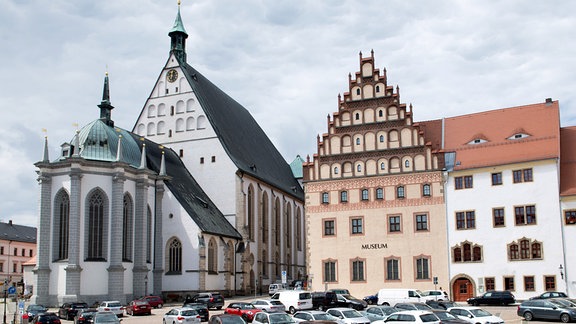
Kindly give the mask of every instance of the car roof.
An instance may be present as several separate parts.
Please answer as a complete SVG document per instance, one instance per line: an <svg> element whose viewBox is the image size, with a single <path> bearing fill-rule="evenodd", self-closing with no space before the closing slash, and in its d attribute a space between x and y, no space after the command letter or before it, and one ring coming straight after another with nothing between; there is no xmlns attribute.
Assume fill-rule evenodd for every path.
<svg viewBox="0 0 576 324"><path fill-rule="evenodd" d="M410 314L415 315L428 314L433 312L429 310L402 310L404 311L400 311L393 313L396 314Z"/></svg>
<svg viewBox="0 0 576 324"><path fill-rule="evenodd" d="M448 308L448 310L453 309L463 309L468 310L477 309L481 309L481 307L473 306L454 306L456 307L452 307Z"/></svg>

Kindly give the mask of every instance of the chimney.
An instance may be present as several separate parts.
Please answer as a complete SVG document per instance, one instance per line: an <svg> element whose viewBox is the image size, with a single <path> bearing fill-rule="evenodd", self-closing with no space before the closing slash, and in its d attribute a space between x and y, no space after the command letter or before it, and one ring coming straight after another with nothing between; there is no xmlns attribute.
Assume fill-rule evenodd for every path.
<svg viewBox="0 0 576 324"><path fill-rule="evenodd" d="M545 101L546 105L551 105L552 103L552 98L546 98Z"/></svg>
<svg viewBox="0 0 576 324"><path fill-rule="evenodd" d="M9 220L9 221L8 225L12 226L12 220Z"/></svg>

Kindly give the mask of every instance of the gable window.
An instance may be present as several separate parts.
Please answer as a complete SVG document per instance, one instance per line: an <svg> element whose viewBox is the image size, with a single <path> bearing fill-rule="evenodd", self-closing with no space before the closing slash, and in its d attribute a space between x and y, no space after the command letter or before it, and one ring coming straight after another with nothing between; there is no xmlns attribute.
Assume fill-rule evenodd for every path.
<svg viewBox="0 0 576 324"><path fill-rule="evenodd" d="M369 199L369 193L368 189L362 189L361 194L363 202L364 201L370 200Z"/></svg>
<svg viewBox="0 0 576 324"><path fill-rule="evenodd" d="M181 243L177 238L173 238L168 244L168 253L167 257L168 269L167 275L181 274L182 264L182 247Z"/></svg>
<svg viewBox="0 0 576 324"><path fill-rule="evenodd" d="M341 191L340 194L340 201L343 202L348 202L348 197L347 193L349 192L346 191Z"/></svg>
<svg viewBox="0 0 576 324"><path fill-rule="evenodd" d="M384 193L382 188L377 188L376 191L376 199L381 200L384 198ZM576 212L575 210L575 214L576 216ZM576 220L576 217L575 218Z"/></svg>
<svg viewBox="0 0 576 324"><path fill-rule="evenodd" d="M400 220L401 222L401 216L399 215L395 215L393 216L389 216L388 219L388 231L391 232L400 232L401 230L401 225Z"/></svg>
<svg viewBox="0 0 576 324"><path fill-rule="evenodd" d="M515 209L515 219L516 225L532 225L536 224L536 215L535 206L533 205L530 205L526 206L516 206Z"/></svg>
<svg viewBox="0 0 576 324"><path fill-rule="evenodd" d="M471 229L475 228L475 211L463 211L459 212L456 212L456 229Z"/></svg>
<svg viewBox="0 0 576 324"><path fill-rule="evenodd" d="M323 281L326 282L336 282L336 261L330 260L323 262L323 266L324 270L323 273Z"/></svg>
<svg viewBox="0 0 576 324"><path fill-rule="evenodd" d="M388 259L385 261L386 267L386 280L400 280L399 261L399 259Z"/></svg>
<svg viewBox="0 0 576 324"><path fill-rule="evenodd" d="M515 170L511 171L513 172L513 183L532 182L533 180L533 173L532 168L526 168L528 169Z"/></svg>
<svg viewBox="0 0 576 324"><path fill-rule="evenodd" d="M352 261L352 281L365 281L365 272L364 270L365 264L364 260L356 260Z"/></svg>
<svg viewBox="0 0 576 324"><path fill-rule="evenodd" d="M416 224L416 231L427 231L428 229L428 215L426 214L416 214L415 218Z"/></svg>
<svg viewBox="0 0 576 324"><path fill-rule="evenodd" d="M426 257L421 257L416 259L416 278L417 280L430 279L429 272L429 259Z"/></svg>
<svg viewBox="0 0 576 324"><path fill-rule="evenodd" d="M453 260L454 263L463 262L481 262L483 257L482 252L482 247L478 245L470 243L466 241L461 244L456 246L452 248Z"/></svg>
<svg viewBox="0 0 576 324"><path fill-rule="evenodd" d="M331 219L329 220L324 220L324 236L334 236L335 234L335 220Z"/></svg>
<svg viewBox="0 0 576 324"><path fill-rule="evenodd" d="M351 221L351 234L363 234L363 218L352 218Z"/></svg>
<svg viewBox="0 0 576 324"><path fill-rule="evenodd" d="M398 186L396 189L396 194L397 198L401 199L405 198L405 190L403 186Z"/></svg>
<svg viewBox="0 0 576 324"><path fill-rule="evenodd" d="M422 188L423 190L423 196L428 197L432 196L431 195L431 188L430 184L424 184Z"/></svg>
<svg viewBox="0 0 576 324"><path fill-rule="evenodd" d="M565 211L565 221L567 225L571 225L576 224L576 210L567 210L569 211Z"/></svg>
<svg viewBox="0 0 576 324"><path fill-rule="evenodd" d="M501 227L505 226L504 209L505 208L493 208L493 226L496 227Z"/></svg>
<svg viewBox="0 0 576 324"><path fill-rule="evenodd" d="M323 192L322 195L322 203L324 204L328 204L329 202L329 193L327 192Z"/></svg>
<svg viewBox="0 0 576 324"><path fill-rule="evenodd" d="M502 173L500 172L496 173L492 173L492 185L501 185L503 184L502 179Z"/></svg>

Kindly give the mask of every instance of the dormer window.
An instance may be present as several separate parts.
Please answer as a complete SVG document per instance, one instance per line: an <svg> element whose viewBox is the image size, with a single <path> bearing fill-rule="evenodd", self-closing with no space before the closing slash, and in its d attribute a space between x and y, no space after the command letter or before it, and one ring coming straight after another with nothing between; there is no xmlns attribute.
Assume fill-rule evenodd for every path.
<svg viewBox="0 0 576 324"><path fill-rule="evenodd" d="M488 142L487 140L481 138L477 138L467 143L468 144L474 145L476 144L480 144Z"/></svg>
<svg viewBox="0 0 576 324"><path fill-rule="evenodd" d="M523 133L517 133L513 135L507 138L507 139L512 140L524 139L525 138L530 137L530 135Z"/></svg>

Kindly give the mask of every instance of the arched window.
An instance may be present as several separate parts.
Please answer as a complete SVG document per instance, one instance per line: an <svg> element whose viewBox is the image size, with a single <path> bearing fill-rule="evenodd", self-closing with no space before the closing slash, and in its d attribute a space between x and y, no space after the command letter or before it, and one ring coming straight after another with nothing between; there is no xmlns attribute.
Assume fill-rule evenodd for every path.
<svg viewBox="0 0 576 324"><path fill-rule="evenodd" d="M361 142L360 138L356 138L356 145L360 145L361 143Z"/></svg>
<svg viewBox="0 0 576 324"><path fill-rule="evenodd" d="M453 256L454 262L462 262L462 252L461 248L458 247L453 249Z"/></svg>
<svg viewBox="0 0 576 324"><path fill-rule="evenodd" d="M465 262L470 261L472 260L471 253L471 246L469 243L465 243L463 246L463 261Z"/></svg>
<svg viewBox="0 0 576 324"><path fill-rule="evenodd" d="M380 86L378 85L377 84L376 88L375 88L377 93L380 92Z"/></svg>
<svg viewBox="0 0 576 324"><path fill-rule="evenodd" d="M151 261L151 254L152 234L152 214L150 208L150 206L148 206L147 211L147 217L146 238L146 259L149 264Z"/></svg>
<svg viewBox="0 0 576 324"><path fill-rule="evenodd" d="M281 214L280 199L276 197L275 206L275 234L275 243L278 247L280 245L281 231Z"/></svg>
<svg viewBox="0 0 576 324"><path fill-rule="evenodd" d="M278 277L281 273L281 269L280 258L278 252L275 255L275 275Z"/></svg>
<svg viewBox="0 0 576 324"><path fill-rule="evenodd" d="M54 250L56 255L55 256L56 260L63 260L68 259L69 235L69 227L70 205L69 196L65 190L62 190L56 195L54 204L55 208L54 215L55 219L54 220L54 242L56 245Z"/></svg>
<svg viewBox="0 0 576 324"><path fill-rule="evenodd" d="M382 200L384 197L383 188L377 188L376 191L376 199Z"/></svg>
<svg viewBox="0 0 576 324"><path fill-rule="evenodd" d="M356 94L359 95L360 95L360 89L356 89Z"/></svg>
<svg viewBox="0 0 576 324"><path fill-rule="evenodd" d="M211 274L217 274L218 272L217 245L216 241L212 238L211 238L208 245L208 273Z"/></svg>
<svg viewBox="0 0 576 324"><path fill-rule="evenodd" d="M247 222L248 230L248 236L251 241L254 241L254 209L254 199L253 190L252 186L249 186L248 190L247 201L247 213L248 218Z"/></svg>
<svg viewBox="0 0 576 324"><path fill-rule="evenodd" d="M266 192L264 192L262 196L262 242L264 243L268 242L268 230L269 232L268 226L269 222L268 219L269 215L268 206L268 196Z"/></svg>
<svg viewBox="0 0 576 324"><path fill-rule="evenodd" d="M403 186L399 186L396 188L397 198L405 198L405 190Z"/></svg>
<svg viewBox="0 0 576 324"><path fill-rule="evenodd" d="M334 174L338 174L339 172L339 171L338 167L334 167Z"/></svg>
<svg viewBox="0 0 576 324"><path fill-rule="evenodd" d="M383 162L380 163L380 168L381 170L385 170L386 168L385 167L385 163Z"/></svg>
<svg viewBox="0 0 576 324"><path fill-rule="evenodd" d="M357 113L355 115L355 120L359 120L360 119L360 115L361 114Z"/></svg>
<svg viewBox="0 0 576 324"><path fill-rule="evenodd" d="M477 246L474 246L473 249L473 261L481 261L482 259L482 255L481 248Z"/></svg>
<svg viewBox="0 0 576 324"><path fill-rule="evenodd" d="M519 248L517 244L513 244L509 245L509 256L511 260L515 260L519 259Z"/></svg>
<svg viewBox="0 0 576 324"><path fill-rule="evenodd" d="M536 242L532 244L532 259L540 259L542 258L541 245L541 244Z"/></svg>
<svg viewBox="0 0 576 324"><path fill-rule="evenodd" d="M361 193L362 199L362 200L366 201L369 200L369 193L368 189L362 189Z"/></svg>
<svg viewBox="0 0 576 324"><path fill-rule="evenodd" d="M263 250L262 253L262 271L261 271L263 276L267 276L268 270L268 264L267 259L268 261L267 254L266 250Z"/></svg>
<svg viewBox="0 0 576 324"><path fill-rule="evenodd" d="M384 141L384 135L380 135L379 138L379 142L383 143ZM382 112L381 110L380 113Z"/></svg>
<svg viewBox="0 0 576 324"><path fill-rule="evenodd" d="M520 243L520 258L523 259L529 259L530 257L530 244L529 240L521 240Z"/></svg>
<svg viewBox="0 0 576 324"><path fill-rule="evenodd" d="M362 171L362 167L359 163L357 166L357 172L361 172Z"/></svg>
<svg viewBox="0 0 576 324"><path fill-rule="evenodd" d="M430 184L424 184L423 187L423 196L429 197L430 195L431 197L431 189Z"/></svg>
<svg viewBox="0 0 576 324"><path fill-rule="evenodd" d="M405 160L405 167L408 168L410 167L410 161L409 160Z"/></svg>
<svg viewBox="0 0 576 324"><path fill-rule="evenodd" d="M302 238L302 230L301 225L302 227L301 220L301 213L300 208L298 208L296 214L296 242L298 251L302 251L302 246L301 242Z"/></svg>
<svg viewBox="0 0 576 324"><path fill-rule="evenodd" d="M206 128L207 120L205 116L203 115L202 115L198 117L197 122L197 129L204 129Z"/></svg>
<svg viewBox="0 0 576 324"><path fill-rule="evenodd" d="M181 274L182 264L182 247L181 243L177 238L173 238L168 242L167 265L168 270L166 274Z"/></svg>
<svg viewBox="0 0 576 324"><path fill-rule="evenodd" d="M128 262L132 260L133 230L133 213L132 200L129 195L124 195L123 204L123 213L122 246L122 259L124 262Z"/></svg>
<svg viewBox="0 0 576 324"><path fill-rule="evenodd" d="M88 231L87 240L87 260L94 261L100 261L105 260L105 244L107 237L106 224L105 220L106 210L105 198L101 190L97 190L88 197L88 222L87 227Z"/></svg>

